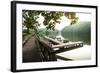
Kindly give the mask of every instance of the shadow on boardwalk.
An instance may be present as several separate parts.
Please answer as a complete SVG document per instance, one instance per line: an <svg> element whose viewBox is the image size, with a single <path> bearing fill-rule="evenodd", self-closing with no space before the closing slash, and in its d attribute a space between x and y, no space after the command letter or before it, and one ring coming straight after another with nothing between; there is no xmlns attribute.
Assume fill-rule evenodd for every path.
<svg viewBox="0 0 100 73"><path fill-rule="evenodd" d="M51 61L57 61L57 59L55 55L56 54L52 54L51 56L50 52L54 51L53 50L51 46L49 44L51 43L45 39L41 38L42 39L38 39L36 36L32 36L27 40L28 41L24 43L23 46L23 52L22 50L23 54L22 52L23 56L23 61L24 63L29 62L38 62Z"/></svg>

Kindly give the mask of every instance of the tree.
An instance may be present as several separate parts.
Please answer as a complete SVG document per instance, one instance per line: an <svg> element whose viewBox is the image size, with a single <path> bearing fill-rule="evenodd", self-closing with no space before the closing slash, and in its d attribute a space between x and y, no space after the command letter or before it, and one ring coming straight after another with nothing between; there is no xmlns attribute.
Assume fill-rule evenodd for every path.
<svg viewBox="0 0 100 73"><path fill-rule="evenodd" d="M44 18L43 24L46 26L47 30L49 29L50 30L55 30L55 25L58 23L60 23L61 17L64 16L65 16L69 19L71 19L71 25L76 23L78 19L76 16L76 13L74 12L64 12L50 11L42 11L28 10L23 10L22 13L22 18L23 24L22 22L23 26L23 37L29 34L33 33L38 35L39 33L38 28L40 25L38 21L37 20L39 17L39 15L43 16Z"/></svg>
<svg viewBox="0 0 100 73"><path fill-rule="evenodd" d="M71 22L70 24L72 25L76 23L77 23L77 22L79 18L77 16L76 18L76 13L74 12L67 12L66 11L65 16L72 21Z"/></svg>

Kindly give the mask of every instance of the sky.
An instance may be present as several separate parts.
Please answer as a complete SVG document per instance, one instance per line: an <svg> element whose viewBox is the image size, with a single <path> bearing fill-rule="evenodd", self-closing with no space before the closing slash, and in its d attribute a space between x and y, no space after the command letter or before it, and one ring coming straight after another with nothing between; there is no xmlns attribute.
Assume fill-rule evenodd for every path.
<svg viewBox="0 0 100 73"><path fill-rule="evenodd" d="M60 32L65 26L69 26L71 21L71 20L68 19L64 16L62 16L61 19L61 23L59 24L57 23L55 27L55 29L59 30ZM91 21L91 14L87 13L76 13L76 17L79 17L79 22L84 21ZM41 24L39 28L45 28L45 26L43 24L44 18L40 15L38 20L40 24Z"/></svg>

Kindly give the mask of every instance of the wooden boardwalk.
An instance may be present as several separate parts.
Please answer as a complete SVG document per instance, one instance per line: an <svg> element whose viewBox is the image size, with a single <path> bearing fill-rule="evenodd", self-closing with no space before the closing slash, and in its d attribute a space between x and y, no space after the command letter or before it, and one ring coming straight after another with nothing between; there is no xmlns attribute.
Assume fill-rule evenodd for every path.
<svg viewBox="0 0 100 73"><path fill-rule="evenodd" d="M51 43L56 44L63 44L63 43L54 39L50 38L46 36L45 35L45 39L49 40Z"/></svg>
<svg viewBox="0 0 100 73"><path fill-rule="evenodd" d="M51 42L52 44L53 42L52 48L64 48L77 47L82 47L83 46L83 42L82 41L74 42L63 43L51 38L47 37L44 37Z"/></svg>
<svg viewBox="0 0 100 73"><path fill-rule="evenodd" d="M57 45L52 45L52 48L67 48L72 47L81 46L79 47L83 46L83 42L79 41L80 42L76 42L64 43Z"/></svg>
<svg viewBox="0 0 100 73"><path fill-rule="evenodd" d="M23 40L23 62L34 62L49 61L56 61L57 59L58 58L64 60L71 60L60 56L57 56L58 53L60 53L71 50L75 49L79 47L82 47L83 46L83 42L80 41L76 42L70 42L64 43L54 39L47 37L43 37L45 38L41 37L39 40L37 37L33 36L29 36L24 42Z"/></svg>

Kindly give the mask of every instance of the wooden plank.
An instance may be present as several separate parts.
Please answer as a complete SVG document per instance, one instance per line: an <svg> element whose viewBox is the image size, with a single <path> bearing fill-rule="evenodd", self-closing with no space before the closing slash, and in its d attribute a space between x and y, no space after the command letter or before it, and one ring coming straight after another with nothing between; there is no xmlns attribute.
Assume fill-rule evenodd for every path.
<svg viewBox="0 0 100 73"><path fill-rule="evenodd" d="M49 40L49 41L54 43L57 44L63 44L63 43L53 39L46 36L45 35L45 39Z"/></svg>
<svg viewBox="0 0 100 73"><path fill-rule="evenodd" d="M56 56L57 58L65 61L73 61L73 60L68 58L57 55Z"/></svg>
<svg viewBox="0 0 100 73"><path fill-rule="evenodd" d="M68 51L75 49L79 49L78 48L83 46L72 46L74 47L65 48L61 48L58 50L56 50L50 53L51 54L58 54L63 52Z"/></svg>
<svg viewBox="0 0 100 73"><path fill-rule="evenodd" d="M65 43L57 45L52 45L52 48L60 48L64 47L68 48L66 47L77 46L83 46L83 42L72 42L68 43Z"/></svg>

